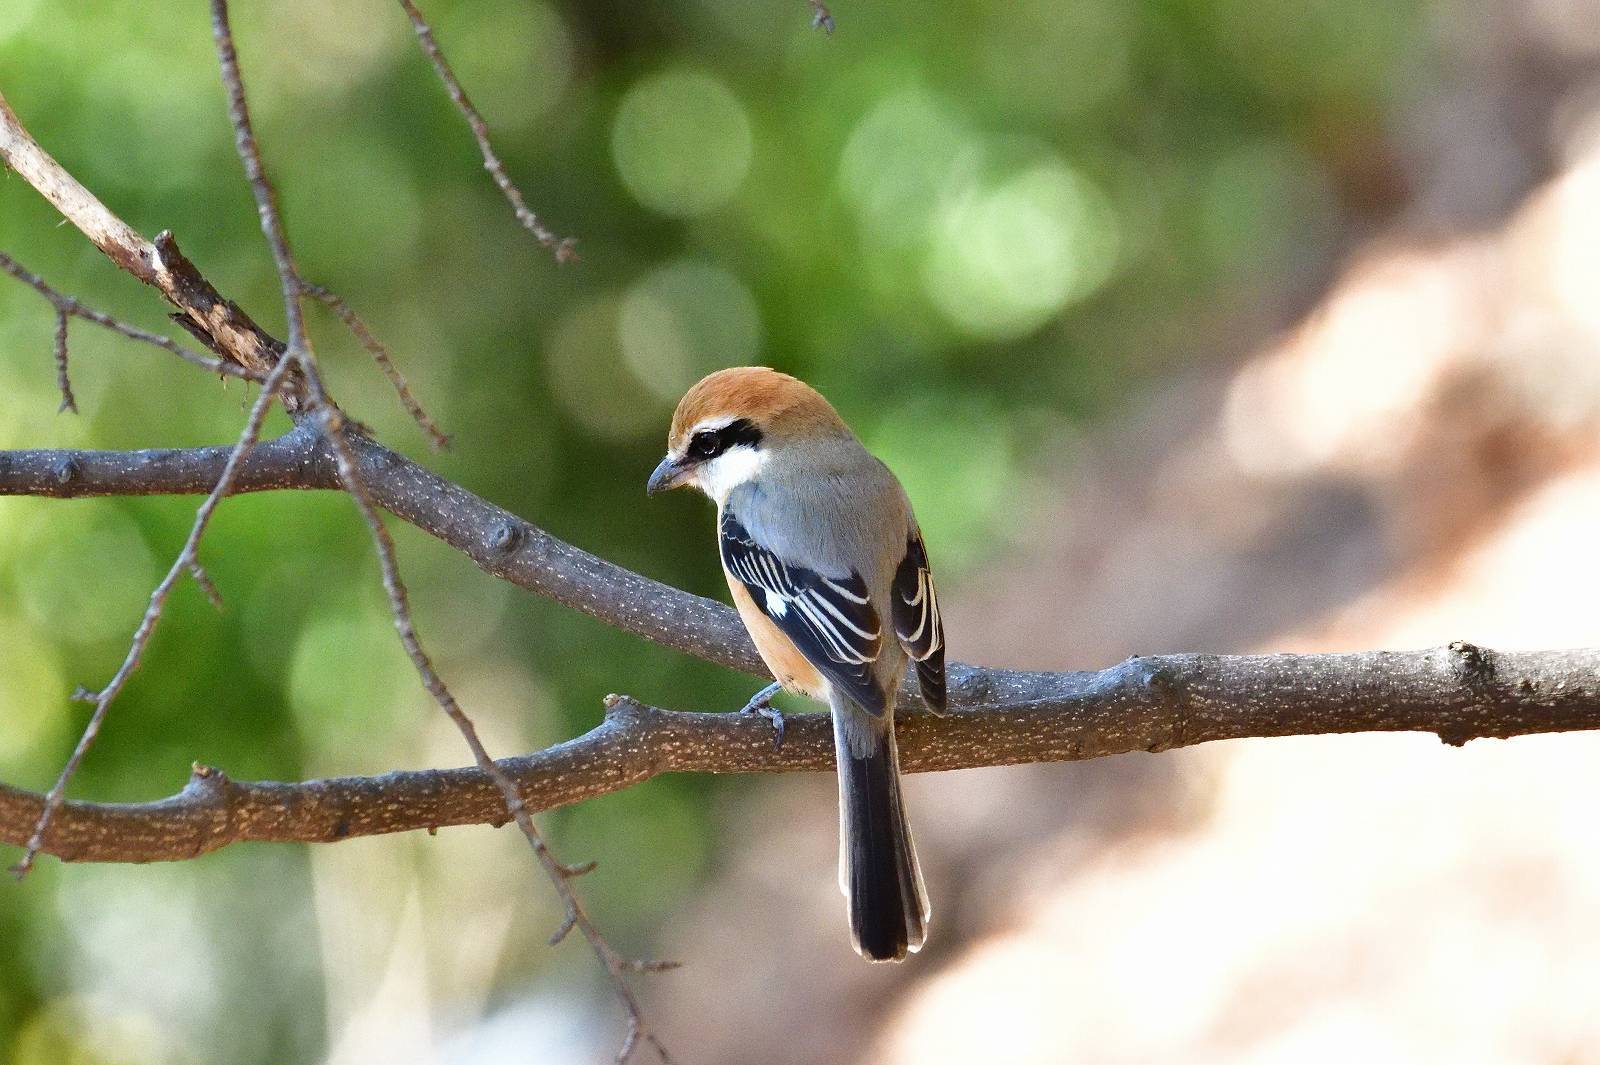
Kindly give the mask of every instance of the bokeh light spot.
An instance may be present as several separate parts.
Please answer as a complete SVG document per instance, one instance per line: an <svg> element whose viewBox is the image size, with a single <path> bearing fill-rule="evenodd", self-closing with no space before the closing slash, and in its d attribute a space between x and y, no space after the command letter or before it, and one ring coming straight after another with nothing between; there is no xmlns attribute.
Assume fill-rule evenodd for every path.
<svg viewBox="0 0 1600 1065"><path fill-rule="evenodd" d="M924 291L949 321L973 336L989 339L1011 338L1032 332L1068 304L1090 295L1111 277L1119 248L1119 231L1113 207L1103 193L1079 173L1060 162L1050 160L991 184L978 183L946 204L936 223L924 272Z"/></svg>
<svg viewBox="0 0 1600 1065"><path fill-rule="evenodd" d="M547 343L545 353L550 374L550 385L558 402L571 417L599 436L626 442L660 434L665 430L663 399L643 385L622 359L620 332L620 300L608 296L577 307L560 322Z"/></svg>
<svg viewBox="0 0 1600 1065"><path fill-rule="evenodd" d="M394 745L412 733L402 725L417 702L418 691L413 671L395 637L392 621L383 608L375 606L364 610L328 609L308 618L297 640L289 674L288 695L299 733L306 739L308 750L307 771L358 772L392 767ZM329 713L329 692L338 691L346 712Z"/></svg>
<svg viewBox="0 0 1600 1065"><path fill-rule="evenodd" d="M1200 221L1201 245L1219 267L1230 268L1242 263L1261 270L1274 270L1290 245L1303 245L1309 234L1319 231L1336 210L1333 194L1307 160L1288 143L1274 140L1248 142L1218 157L1195 189L1195 200L1202 214Z"/></svg>
<svg viewBox="0 0 1600 1065"><path fill-rule="evenodd" d="M854 128L840 158L839 187L856 210L861 226L871 241L902 247L918 244L941 197L951 185L957 163L974 142L974 134L963 126L939 100L922 91L908 91L889 97L873 108Z"/></svg>
<svg viewBox="0 0 1600 1065"><path fill-rule="evenodd" d="M175 1045L163 1030L162 1020L148 1013L119 1009L99 996L75 994L48 1000L21 1026L11 1051L11 1065L187 1065L198 1060L194 1054Z"/></svg>
<svg viewBox="0 0 1600 1065"><path fill-rule="evenodd" d="M436 31L462 83L471 87L472 99L495 129L526 129L551 110L563 96L572 74L572 42L561 17L549 3L533 2L510 5L496 12L493 18L482 18L482 10L470 4L448 9L436 23Z"/></svg>
<svg viewBox="0 0 1600 1065"><path fill-rule="evenodd" d="M0 730L0 768L10 774L35 769L34 760L42 757L44 745L60 738L67 718L67 687L60 663L51 646L37 638L29 625L18 624L0 615L0 720L6 723Z"/></svg>
<svg viewBox="0 0 1600 1065"><path fill-rule="evenodd" d="M19 36L23 30L27 29L42 0L9 0L0 10L0 42L4 42L11 38Z"/></svg>
<svg viewBox="0 0 1600 1065"><path fill-rule="evenodd" d="M320 102L351 90L378 71L392 57L415 49L404 20L377 20L358 5L283 3L258 8L240 4L234 27L237 38L273 40L276 64L256 63L250 71L252 110L266 117L271 111L291 107L291 101L314 97ZM258 83L277 91L255 87ZM458 50L450 49L453 58Z"/></svg>
<svg viewBox="0 0 1600 1065"><path fill-rule="evenodd" d="M666 402L675 402L698 378L717 368L754 362L760 344L761 322L757 303L746 286L727 271L699 260L683 259L666 264L643 277L628 290L621 304L618 330L623 358L639 383Z"/></svg>
<svg viewBox="0 0 1600 1065"><path fill-rule="evenodd" d="M864 434L868 447L892 469L914 501L936 568L945 573L986 551L992 551L1002 520L1017 521L1010 489L1015 482L1014 449L1007 419L998 406L984 398L917 396L901 403Z"/></svg>
<svg viewBox="0 0 1600 1065"><path fill-rule="evenodd" d="M1016 108L1057 115L1076 115L1092 112L1127 89L1131 65L1133 31L1129 5L1105 0L1016 0L994 7L978 52L984 76L992 85L1006 93L1007 102Z"/></svg>
<svg viewBox="0 0 1600 1065"><path fill-rule="evenodd" d="M1551 236L1543 272L1550 290L1561 310L1600 338L1600 304L1595 295L1600 289L1600 209L1596 209L1596 194L1600 194L1600 158L1574 169L1561 183L1552 198L1561 224L1550 226Z"/></svg>
<svg viewBox="0 0 1600 1065"><path fill-rule="evenodd" d="M63 879L55 891L56 914L73 947L65 960L72 987L84 993L81 1001L87 1008L83 1031L104 1030L113 1018L159 1018L159 1025L148 1034L160 1037L149 1056L134 1057L132 1061L184 1060L173 1052L218 1024L223 990L220 943L193 875L176 869L149 872L136 878L115 867L96 867ZM90 1036L91 1047L101 1041ZM97 1046L102 1055L110 1047ZM89 1060L125 1060L95 1057Z"/></svg>
<svg viewBox="0 0 1600 1065"><path fill-rule="evenodd" d="M697 217L722 205L737 192L749 168L753 148L750 124L744 105L721 82L698 70L674 69L645 78L630 88L619 107L612 131L613 159L625 186L638 201L657 212L677 217Z"/></svg>
<svg viewBox="0 0 1600 1065"><path fill-rule="evenodd" d="M76 514L60 516L36 529L30 564L17 573L19 599L30 624L40 633L71 644L88 644L112 638L127 639L158 577L152 556L136 525L114 504L102 504Z"/></svg>

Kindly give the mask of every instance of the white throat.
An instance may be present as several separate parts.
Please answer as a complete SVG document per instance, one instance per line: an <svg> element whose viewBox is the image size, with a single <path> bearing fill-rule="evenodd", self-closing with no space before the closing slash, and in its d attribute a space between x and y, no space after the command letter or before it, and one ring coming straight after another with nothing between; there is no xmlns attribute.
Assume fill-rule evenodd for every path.
<svg viewBox="0 0 1600 1065"><path fill-rule="evenodd" d="M764 451L745 445L738 445L699 466L694 475L694 484L715 502L719 510L725 505L728 497L734 489L754 479L765 465L768 457Z"/></svg>

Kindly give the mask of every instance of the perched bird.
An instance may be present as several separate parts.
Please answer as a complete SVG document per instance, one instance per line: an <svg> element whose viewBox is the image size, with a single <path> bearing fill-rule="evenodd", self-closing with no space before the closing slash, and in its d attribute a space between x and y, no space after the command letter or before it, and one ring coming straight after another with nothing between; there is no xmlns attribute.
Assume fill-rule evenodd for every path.
<svg viewBox="0 0 1600 1065"><path fill-rule="evenodd" d="M937 713L946 703L943 628L923 540L905 492L888 468L867 451L824 397L797 378L763 367L739 367L717 371L695 384L676 406L665 457L647 481L649 494L691 484L717 504L721 560L735 606L777 683L760 692L745 709L775 715L765 705L781 687L827 702L832 712L840 789L840 887L847 899L853 941L858 952L873 961L900 960L923 945L930 911L901 796L894 726L895 695L909 663L914 662L924 702Z"/></svg>

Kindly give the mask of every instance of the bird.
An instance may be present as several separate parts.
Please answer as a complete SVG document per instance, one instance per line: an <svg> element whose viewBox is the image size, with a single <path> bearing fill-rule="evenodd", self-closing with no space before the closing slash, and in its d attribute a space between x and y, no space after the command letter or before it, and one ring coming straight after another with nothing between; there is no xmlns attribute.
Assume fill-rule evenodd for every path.
<svg viewBox="0 0 1600 1065"><path fill-rule="evenodd" d="M670 425L667 453L646 482L649 495L688 485L716 503L720 560L737 612L776 682L758 693L744 709L772 717L781 743L782 717L767 705L781 688L827 703L831 711L839 784L840 842L839 887L845 895L853 946L871 961L900 961L923 946L931 912L901 793L894 718L896 695L907 669L914 668L923 702L935 714L947 708L944 631L924 541L907 494L888 467L868 451L822 394L793 376L765 367L734 367L713 372L688 389L677 406Z"/></svg>

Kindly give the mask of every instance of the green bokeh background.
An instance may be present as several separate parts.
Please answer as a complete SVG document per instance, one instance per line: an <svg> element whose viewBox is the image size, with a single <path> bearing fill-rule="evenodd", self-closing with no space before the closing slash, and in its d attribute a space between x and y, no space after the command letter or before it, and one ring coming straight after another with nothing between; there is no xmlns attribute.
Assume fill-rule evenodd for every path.
<svg viewBox="0 0 1600 1065"><path fill-rule="evenodd" d="M1378 161L1385 111L1427 59L1418 4L1331 0L1049 0L836 4L836 35L811 32L802 0L427 2L440 38L530 203L556 232L577 237L583 262L561 268L515 224L394 3L238 2L234 22L262 143L305 275L342 292L385 340L455 448L432 456L360 349L318 308L309 312L330 387L380 438L562 537L657 578L708 595L723 595L703 501L642 497L675 396L704 371L754 361L800 374L823 390L908 485L947 585L1027 528L1022 488L1040 451L1125 405L1142 384L1212 353L1186 339L1216 314L1324 268L1342 232L1392 205ZM227 605L220 615L185 583L73 790L103 800L150 798L175 791L196 759L243 778L289 779L465 761L394 641L365 530L344 498L280 493L227 501L202 552ZM248 845L176 867L66 868L47 860L24 884L0 886L0 1057L24 1064L158 1061L315 1062L327 1055L322 962L333 948L304 849ZM45 147L141 232L169 229L210 279L281 336L281 302L231 142L203 4L135 0L9 0L0 7L0 89ZM68 694L114 672L149 591L183 540L196 500L0 501L0 780L41 789L52 780L87 711ZM752 681L651 646L496 582L426 537L395 523L422 637L499 754L535 747L587 730L614 689L671 707L736 708ZM48 306L28 289L0 283L0 448L189 446L233 439L249 397L167 356L73 324L73 372L81 415L56 414ZM562 856L602 862L583 890L615 941L642 952L729 847L714 811L749 781L672 778L545 818ZM429 884L458 886L463 911L494 895L519 900L490 981L495 1000L597 987L591 958L541 946L558 915L514 841L486 830L367 842ZM63 289L148 327L170 331L152 294L120 274L13 174L0 181L0 247Z"/></svg>

